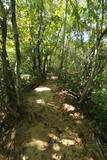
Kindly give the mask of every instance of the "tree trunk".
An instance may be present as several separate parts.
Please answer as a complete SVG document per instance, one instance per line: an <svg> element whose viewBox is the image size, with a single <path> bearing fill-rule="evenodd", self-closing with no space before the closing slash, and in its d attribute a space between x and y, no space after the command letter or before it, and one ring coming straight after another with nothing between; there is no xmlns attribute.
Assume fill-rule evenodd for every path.
<svg viewBox="0 0 107 160"><path fill-rule="evenodd" d="M30 44L31 48L30 49L32 61L32 68L33 74L34 76L37 68L36 59L37 56L36 55L36 48L33 46L35 46L34 41L35 43L34 31L32 26L33 26L32 20L31 22L31 26L29 26L30 31L30 35L31 39Z"/></svg>
<svg viewBox="0 0 107 160"><path fill-rule="evenodd" d="M48 55L48 51L45 56L43 67L43 73L47 72L46 71L46 64L48 57L49 53Z"/></svg>
<svg viewBox="0 0 107 160"><path fill-rule="evenodd" d="M16 65L15 69L16 77L16 87L17 99L17 103L19 107L21 104L21 83L20 72L21 58L20 47L19 40L19 36L17 24L16 17L16 1L15 0L11 0L11 7L12 19L12 23L14 35L15 48L16 54Z"/></svg>
<svg viewBox="0 0 107 160"><path fill-rule="evenodd" d="M102 31L99 37L97 39L94 53L92 65L92 68L89 79L88 78L87 83L85 87L84 88L83 93L82 91L79 103L82 103L86 98L90 90L90 89L93 85L93 81L96 75L100 73L103 69L102 67L101 71L97 70L96 71L96 66L98 53L98 49L100 45L100 43L103 37L107 32L107 26L103 32Z"/></svg>
<svg viewBox="0 0 107 160"><path fill-rule="evenodd" d="M43 18L42 11L43 13L42 9L44 8L41 8L40 10L40 14L39 17L40 15L39 19L39 23L38 36L37 46L38 60L38 67L40 74L42 69L42 65L41 52L41 39L42 41L41 37L42 27L43 22Z"/></svg>
<svg viewBox="0 0 107 160"><path fill-rule="evenodd" d="M68 0L66 0L66 6L65 13L64 24L64 28L62 42L62 47L61 56L60 69L59 78L61 75L61 71L62 73L64 63L65 53L65 40L66 28L67 16L68 4Z"/></svg>
<svg viewBox="0 0 107 160"><path fill-rule="evenodd" d="M14 114L16 111L17 110L16 105L16 92L14 84L14 79L13 81L12 73L11 71L9 62L6 48L6 44L7 30L7 19L5 15L2 19L1 24L1 33L2 39L1 44L2 48L1 55L2 60L3 72L3 77L6 90L6 92L10 106L9 110L11 110L11 113L9 113L15 116L15 114Z"/></svg>
<svg viewBox="0 0 107 160"><path fill-rule="evenodd" d="M33 66L32 67L33 73L35 76L36 68L37 70L36 59L36 48L32 48L32 56Z"/></svg>
<svg viewBox="0 0 107 160"><path fill-rule="evenodd" d="M39 38L37 44L38 59L38 67L40 74L41 72L41 68L42 64L41 57L41 51L40 47L41 43Z"/></svg>

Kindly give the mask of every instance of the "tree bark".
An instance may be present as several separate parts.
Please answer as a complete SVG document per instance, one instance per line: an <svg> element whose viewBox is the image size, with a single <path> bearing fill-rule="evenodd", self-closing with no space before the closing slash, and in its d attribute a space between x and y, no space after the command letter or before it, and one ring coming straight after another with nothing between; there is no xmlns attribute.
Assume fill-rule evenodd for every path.
<svg viewBox="0 0 107 160"><path fill-rule="evenodd" d="M11 6L12 20L11 18L12 22L12 23L14 35L15 48L16 54L16 65L15 69L16 77L16 87L17 99L17 103L19 107L21 104L21 81L20 72L21 58L20 47L19 40L19 36L17 24L16 17L16 2L15 0L11 0Z"/></svg>
<svg viewBox="0 0 107 160"><path fill-rule="evenodd" d="M46 71L46 64L48 57L49 53L47 52L45 56L44 62L43 65L43 73L47 72Z"/></svg>
<svg viewBox="0 0 107 160"><path fill-rule="evenodd" d="M62 40L62 47L61 56L60 69L59 78L61 75L61 71L62 73L64 63L65 53L65 40L66 30L67 16L68 4L68 0L66 0L66 6L65 13L64 24L64 28Z"/></svg>
<svg viewBox="0 0 107 160"><path fill-rule="evenodd" d="M2 66L3 68L3 77L6 90L7 98L8 96L8 101L10 105L9 111L10 109L12 112L12 113L9 113L13 115L13 110L14 110L14 114L17 109L16 106L16 92L14 82L14 80L12 76L12 72L11 71L9 62L6 48L6 44L7 30L7 18L8 17L4 16L1 21L1 39L2 37L1 44L2 47L1 50Z"/></svg>
<svg viewBox="0 0 107 160"><path fill-rule="evenodd" d="M36 68L37 70L36 57L36 48L32 48L32 56L33 66L32 67L33 73L35 76Z"/></svg>
<svg viewBox="0 0 107 160"><path fill-rule="evenodd" d="M37 63L36 65L37 59L36 53L35 42L34 44L35 40L34 33L32 19L31 22L31 26L29 26L30 34L31 39L30 44L31 48L30 49L32 61L32 68L33 74L34 76L37 68Z"/></svg>
<svg viewBox="0 0 107 160"><path fill-rule="evenodd" d="M43 12L41 7L40 12L40 13L39 17L40 15L39 19L39 23L38 36L37 46L38 60L38 67L40 74L42 70L42 66L41 53L41 34L42 30L43 18L42 12Z"/></svg>

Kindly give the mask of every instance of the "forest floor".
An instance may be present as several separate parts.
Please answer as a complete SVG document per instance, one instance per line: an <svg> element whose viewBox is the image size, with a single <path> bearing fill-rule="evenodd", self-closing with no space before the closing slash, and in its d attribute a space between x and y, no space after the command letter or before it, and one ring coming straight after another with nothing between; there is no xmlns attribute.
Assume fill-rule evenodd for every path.
<svg viewBox="0 0 107 160"><path fill-rule="evenodd" d="M66 91L60 90L58 88L56 77L51 77L51 79L47 79L46 82L37 88L34 89L30 92L25 95L26 112L22 119L17 123L15 127L11 129L11 132L6 133L10 135L5 144L3 153L0 156L0 160L103 160L102 154L99 148L97 139L95 138L94 134L89 126L89 122L80 110L79 108L71 104L70 95L68 95Z"/></svg>

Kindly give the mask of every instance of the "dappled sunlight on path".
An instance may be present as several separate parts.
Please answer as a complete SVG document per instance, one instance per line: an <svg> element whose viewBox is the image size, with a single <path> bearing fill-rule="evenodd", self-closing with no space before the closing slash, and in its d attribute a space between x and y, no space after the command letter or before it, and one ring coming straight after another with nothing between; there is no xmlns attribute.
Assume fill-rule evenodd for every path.
<svg viewBox="0 0 107 160"><path fill-rule="evenodd" d="M36 88L29 93L27 93L25 97L26 111L23 120L19 122L19 123L13 132L12 136L14 140L14 147L11 151L9 160L103 160L98 158L100 157L98 147L97 149L95 138L90 128L89 127L88 122L84 116L77 107L71 104L69 99L68 101L66 97L67 97L66 92L60 93L57 87L56 78L52 78L51 80L47 80L43 85Z"/></svg>
<svg viewBox="0 0 107 160"><path fill-rule="evenodd" d="M42 88L42 86L34 89L34 90L38 92L48 91L52 90L50 88L46 87L43 86Z"/></svg>

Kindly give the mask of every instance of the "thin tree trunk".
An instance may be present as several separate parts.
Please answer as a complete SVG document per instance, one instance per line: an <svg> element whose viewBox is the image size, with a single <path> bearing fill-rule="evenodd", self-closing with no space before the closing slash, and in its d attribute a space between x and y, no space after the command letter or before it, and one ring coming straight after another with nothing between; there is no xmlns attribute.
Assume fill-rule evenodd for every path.
<svg viewBox="0 0 107 160"><path fill-rule="evenodd" d="M20 47L19 40L19 36L17 24L16 17L16 1L15 0L11 0L11 5L12 19L12 23L14 35L15 48L16 54L16 66L15 70L16 76L16 85L17 99L17 103L19 107L21 104L21 83L20 72L21 58Z"/></svg>
<svg viewBox="0 0 107 160"><path fill-rule="evenodd" d="M31 48L30 49L32 61L32 69L34 76L35 74L35 72L37 68L36 63L36 47L35 49L34 45L35 47L34 40L35 42L34 37L33 29L32 24L33 26L32 22L31 20L31 26L29 26L30 31L30 35L31 39L30 44Z"/></svg>
<svg viewBox="0 0 107 160"><path fill-rule="evenodd" d="M39 23L38 37L37 45L38 59L38 68L40 73L41 73L42 67L41 53L41 37L42 27L43 19L42 12L42 8L40 11L40 18L39 16L40 20L39 21L40 25Z"/></svg>
<svg viewBox="0 0 107 160"><path fill-rule="evenodd" d="M41 57L41 51L40 47L41 43L39 38L37 44L38 57L38 67L40 74L41 72L41 68L42 64Z"/></svg>
<svg viewBox="0 0 107 160"><path fill-rule="evenodd" d="M96 70L96 65L97 61L96 63L98 54L98 49L100 45L100 43L103 37L107 32L107 26L98 38L96 42L95 53L94 54L92 66L92 70L90 76L84 89L82 93L81 92L81 97L79 103L82 103L84 101L88 94L90 87L92 87L93 81L93 80L95 77L98 72L99 74L99 70ZM102 68L101 72L103 70Z"/></svg>
<svg viewBox="0 0 107 160"><path fill-rule="evenodd" d="M36 48L32 48L33 52L32 50L32 57L33 65L32 67L33 71L34 76L37 68L36 61Z"/></svg>
<svg viewBox="0 0 107 160"><path fill-rule="evenodd" d="M47 72L46 71L46 64L48 57L49 53L47 52L44 60L43 69L43 73Z"/></svg>
<svg viewBox="0 0 107 160"><path fill-rule="evenodd" d="M65 42L66 28L67 16L68 4L68 0L66 0L66 6L65 13L64 24L64 28L62 42L62 47L61 56L60 69L59 78L61 74L61 72L63 69L64 62L65 54Z"/></svg>

